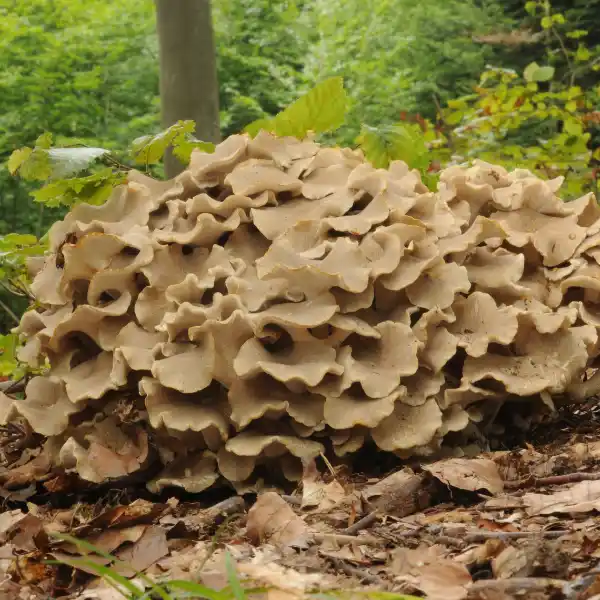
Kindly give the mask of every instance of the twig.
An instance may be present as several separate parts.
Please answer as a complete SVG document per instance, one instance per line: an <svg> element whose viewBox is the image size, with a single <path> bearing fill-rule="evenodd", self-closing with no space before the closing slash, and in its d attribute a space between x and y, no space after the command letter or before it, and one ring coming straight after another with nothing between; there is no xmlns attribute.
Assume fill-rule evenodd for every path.
<svg viewBox="0 0 600 600"><path fill-rule="evenodd" d="M439 120L444 129L446 133L447 143L450 150L454 153L454 141L452 136L451 129L448 125L444 118L439 100L436 94L432 93L432 98L437 110L438 114Z"/></svg>
<svg viewBox="0 0 600 600"><path fill-rule="evenodd" d="M210 507L205 510L202 516L208 521L213 521L218 517L222 515L228 516L231 515L244 512L246 508L244 500L241 496L233 496Z"/></svg>
<svg viewBox="0 0 600 600"><path fill-rule="evenodd" d="M375 510L359 520L352 525L340 531L342 534L351 535L355 535L360 531L369 527L376 522L379 516L379 511Z"/></svg>
<svg viewBox="0 0 600 600"><path fill-rule="evenodd" d="M289 504L293 506L300 506L302 501L301 500L301 499L295 496L287 495L282 495L281 497Z"/></svg>
<svg viewBox="0 0 600 600"><path fill-rule="evenodd" d="M316 542L320 543L328 541L339 543L341 545L353 543L357 544L378 545L382 545L386 542L382 539L377 538L373 536L357 536L329 533L313 533L311 537Z"/></svg>
<svg viewBox="0 0 600 600"><path fill-rule="evenodd" d="M548 539L560 538L560 537L573 533L567 530L550 530L548 531L541 531L507 532L497 531L475 532L460 536L461 539L468 543L480 542L489 539L518 539L536 537ZM445 532L447 536L449 534Z"/></svg>
<svg viewBox="0 0 600 600"><path fill-rule="evenodd" d="M552 33L560 45L561 51L564 57L567 64L568 70L570 74L569 85L571 88L574 84L575 80L575 72L567 49L561 36L555 28L556 27L551 27L550 29Z"/></svg>
<svg viewBox="0 0 600 600"><path fill-rule="evenodd" d="M445 535L439 535L435 537L435 544L441 544L454 547L455 548L462 548L468 541L461 538Z"/></svg>
<svg viewBox="0 0 600 600"><path fill-rule="evenodd" d="M537 478L532 476L521 480L513 481L509 481L504 484L505 489L522 489L530 487L541 487L551 485L558 485L570 483L574 483L584 481L600 480L600 473L594 473L576 472L574 473Z"/></svg>
<svg viewBox="0 0 600 600"><path fill-rule="evenodd" d="M0 382L0 392L9 393L17 393L25 389L25 378L15 381L10 380L4 382Z"/></svg>
<svg viewBox="0 0 600 600"><path fill-rule="evenodd" d="M479 580L472 583L468 588L469 591L481 592L482 591L493 590L505 592L517 592L521 590L541 590L551 588L562 589L564 585L568 583L567 581L541 577L537 578L518 577L516 578L485 580Z"/></svg>
<svg viewBox="0 0 600 600"><path fill-rule="evenodd" d="M366 571L352 566L340 559L332 557L327 557L334 567L339 570L350 576L357 577L362 582L383 586L384 582L378 577L367 572Z"/></svg>
<svg viewBox="0 0 600 600"><path fill-rule="evenodd" d="M20 320L15 313L11 310L9 306L5 304L1 299L0 302L0 306L9 316L17 325L20 323Z"/></svg>

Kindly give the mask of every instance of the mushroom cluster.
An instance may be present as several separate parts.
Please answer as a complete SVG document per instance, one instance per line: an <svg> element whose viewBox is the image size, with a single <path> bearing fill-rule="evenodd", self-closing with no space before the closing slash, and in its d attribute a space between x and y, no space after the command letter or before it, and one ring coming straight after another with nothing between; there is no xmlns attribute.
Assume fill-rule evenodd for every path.
<svg viewBox="0 0 600 600"><path fill-rule="evenodd" d="M592 194L566 204L556 195L562 180L543 181L524 169L511 172L483 162L444 170L436 193L426 189L417 172L396 161L387 170L372 167L358 150L320 147L315 141L278 138L262 131L256 138L236 134L223 141L212 155L194 150L188 169L171 181L158 181L134 171L104 206L79 205L49 231L51 253L39 267L32 286L37 307L25 313L18 330L26 341L20 357L32 366L49 363L47 374L30 379L23 402L3 397L2 420L22 417L52 444L57 465L93 483L124 476L160 463L147 486L154 491L174 485L195 493L225 479L239 490L251 489L269 469L293 481L301 476L302 461L328 451L343 457L368 443L401 456L427 455L439 450L444 439L490 425L506 402L551 409L556 398L579 401L600 386L591 373L599 353L600 303L600 208Z"/></svg>

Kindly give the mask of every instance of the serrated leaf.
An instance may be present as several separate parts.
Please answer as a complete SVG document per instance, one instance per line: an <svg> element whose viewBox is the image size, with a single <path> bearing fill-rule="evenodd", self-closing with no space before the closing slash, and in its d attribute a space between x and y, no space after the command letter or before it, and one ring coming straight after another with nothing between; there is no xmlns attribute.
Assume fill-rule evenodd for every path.
<svg viewBox="0 0 600 600"><path fill-rule="evenodd" d="M259 130L271 131L272 123L272 119L265 118L261 118L249 124L244 128L244 132L248 133L250 136L254 137L261 131Z"/></svg>
<svg viewBox="0 0 600 600"><path fill-rule="evenodd" d="M18 170L22 165L30 156L33 151L30 147L24 147L23 148L17 149L12 152L8 160L7 166L9 171L11 175L15 175Z"/></svg>
<svg viewBox="0 0 600 600"><path fill-rule="evenodd" d="M429 165L428 149L423 135L418 125L412 124L401 124L396 126L376 128L365 125L355 141L363 151L367 159L377 168L387 168L392 161L401 160L407 163L410 167L424 171Z"/></svg>
<svg viewBox="0 0 600 600"><path fill-rule="evenodd" d="M49 132L45 132L39 136L36 140L35 144L36 148L47 149L51 148L53 141L53 135Z"/></svg>
<svg viewBox="0 0 600 600"><path fill-rule="evenodd" d="M65 179L50 183L32 193L34 200L50 207L65 206L71 207L81 202L97 205L103 204L110 196L114 187L124 182L125 178L123 174L115 173L108 167L90 175L84 177Z"/></svg>
<svg viewBox="0 0 600 600"><path fill-rule="evenodd" d="M27 158L20 166L18 172L21 177L26 180L33 181L35 180L44 181L51 177L52 171L47 150L38 148L35 148Z"/></svg>
<svg viewBox="0 0 600 600"><path fill-rule="evenodd" d="M179 142L176 139L173 144L173 155L184 164L188 164L194 149L198 149L206 153L213 153L215 149L215 145L213 143L200 141L191 141L183 139L185 140Z"/></svg>
<svg viewBox="0 0 600 600"><path fill-rule="evenodd" d="M103 148L93 148L81 147L79 148L55 148L48 150L48 153L53 179L61 179L70 177L88 168L93 162L111 152Z"/></svg>
<svg viewBox="0 0 600 600"><path fill-rule="evenodd" d="M194 121L189 120L187 121L179 121L163 131L153 136L143 136L133 141L132 148L132 154L136 163L148 165L158 163L163 157L168 147L172 145L179 136L181 136L180 141L183 142L186 135L193 134L195 127Z"/></svg>
<svg viewBox="0 0 600 600"><path fill-rule="evenodd" d="M252 133L264 129L272 132L279 136L292 136L302 139L310 132L319 133L325 133L336 129L343 124L346 115L347 105L347 98L341 77L332 77L322 82L271 119L255 121L245 128L245 132Z"/></svg>

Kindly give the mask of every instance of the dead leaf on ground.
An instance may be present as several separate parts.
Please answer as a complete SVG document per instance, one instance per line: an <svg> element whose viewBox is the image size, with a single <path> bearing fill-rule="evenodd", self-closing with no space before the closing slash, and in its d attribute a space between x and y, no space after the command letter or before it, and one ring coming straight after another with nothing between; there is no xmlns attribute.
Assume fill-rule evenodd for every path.
<svg viewBox="0 0 600 600"><path fill-rule="evenodd" d="M321 573L302 573L292 568L287 568L272 562L268 564L263 564L241 563L237 565L238 573L249 578L254 582L263 586L276 588L277 590L300 595L304 592L318 587L324 580L326 576Z"/></svg>
<svg viewBox="0 0 600 600"><path fill-rule="evenodd" d="M85 540L98 549L106 553L112 553L125 543L135 543L142 537L148 527L147 525L137 525L132 527L120 529L110 529L99 534L90 537Z"/></svg>
<svg viewBox="0 0 600 600"><path fill-rule="evenodd" d="M421 547L417 549L400 548L393 551L391 570L396 581L406 583L426 594L428 600L462 600L468 596L468 586L472 581L471 576L465 566L443 557L435 547Z"/></svg>
<svg viewBox="0 0 600 600"><path fill-rule="evenodd" d="M342 485L335 479L328 483L324 482L321 475L317 469L315 460L305 462L302 483L302 494L301 507L304 509L309 508L317 512L329 510L345 499L346 493Z"/></svg>
<svg viewBox="0 0 600 600"><path fill-rule="evenodd" d="M309 536L309 530L302 518L295 514L291 507L276 492L266 492L259 497L248 513L246 534L253 544L257 545L268 542L278 546L306 546Z"/></svg>
<svg viewBox="0 0 600 600"><path fill-rule="evenodd" d="M594 510L600 510L600 480L594 481L582 481L571 486L567 489L563 489L557 492L549 494L527 493L523 495L522 500L523 504L528 515L547 515L555 513L577 513L588 512Z"/></svg>
<svg viewBox="0 0 600 600"><path fill-rule="evenodd" d="M32 482L42 481L48 475L56 461L55 452L55 447L56 443L52 440L48 440L45 444L40 454L27 463L17 467L0 472L0 485L6 490L15 490L24 487L31 486ZM35 487L33 487L31 495L35 492Z"/></svg>
<svg viewBox="0 0 600 600"><path fill-rule="evenodd" d="M12 544L16 549L28 551L32 551L48 545L48 540L47 535L44 529L44 524L38 517L30 514L12 524L1 536L4 541Z"/></svg>
<svg viewBox="0 0 600 600"><path fill-rule="evenodd" d="M139 524L148 524L152 523L168 509L168 505L159 503L153 503L142 499L138 499L130 504L113 507L106 510L96 517L83 525L73 530L73 535L77 537L87 536L93 531L97 530L100 531L110 528L130 527Z"/></svg>
<svg viewBox="0 0 600 600"><path fill-rule="evenodd" d="M423 465L423 469L431 474L445 484L456 488L474 492L482 490L486 490L493 494L501 493L504 488L504 483L500 476L497 466L494 461L486 458L471 459L455 458L437 462L427 465Z"/></svg>
<svg viewBox="0 0 600 600"><path fill-rule="evenodd" d="M38 586L45 590L49 590L55 579L57 568L56 566L46 564L44 560L44 555L37 551L16 557L8 571L8 573L15 582L23 584L30 584Z"/></svg>
<svg viewBox="0 0 600 600"><path fill-rule="evenodd" d="M531 575L533 570L533 561L535 557L535 551L524 547L507 546L496 556L491 560L492 570L496 578L501 579L505 579L513 577L526 577Z"/></svg>
<svg viewBox="0 0 600 600"><path fill-rule="evenodd" d="M144 532L142 536L130 547L124 549L116 553L116 555L120 561L124 562L127 566L118 564L113 568L122 575L130 577L139 572L143 572L156 562L168 554L169 550L166 537L166 532L161 526L149 526Z"/></svg>

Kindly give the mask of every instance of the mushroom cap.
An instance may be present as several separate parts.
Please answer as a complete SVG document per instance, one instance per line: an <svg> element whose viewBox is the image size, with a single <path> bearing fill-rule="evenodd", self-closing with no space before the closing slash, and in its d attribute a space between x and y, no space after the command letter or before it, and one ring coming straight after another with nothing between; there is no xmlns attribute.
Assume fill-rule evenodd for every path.
<svg viewBox="0 0 600 600"><path fill-rule="evenodd" d="M543 181L524 169L510 171L476 159L472 166L452 166L442 171L438 191L430 191L406 164L396 160L386 169L373 168L357 150L322 147L311 139L279 138L262 130L257 136L231 135L210 154L194 149L188 169L170 181L158 181L133 170L103 206L78 205L50 229L50 254L32 266L36 308L25 313L17 330L25 342L20 356L34 367L49 362L49 372L31 379L21 402L0 393L0 422L25 417L34 430L57 444L56 464L92 482L124 477L158 460L162 463L148 487L155 493L174 485L195 493L226 481L239 490L258 489L263 478L278 472L293 482L301 475L303 462L331 449L338 457L358 451L367 441L402 457L435 454L444 439L460 440L497 415L502 403L516 400L546 411L555 393L576 401L598 391L598 377L585 378L600 354L600 208L591 194L565 204L557 195L562 180Z"/></svg>

